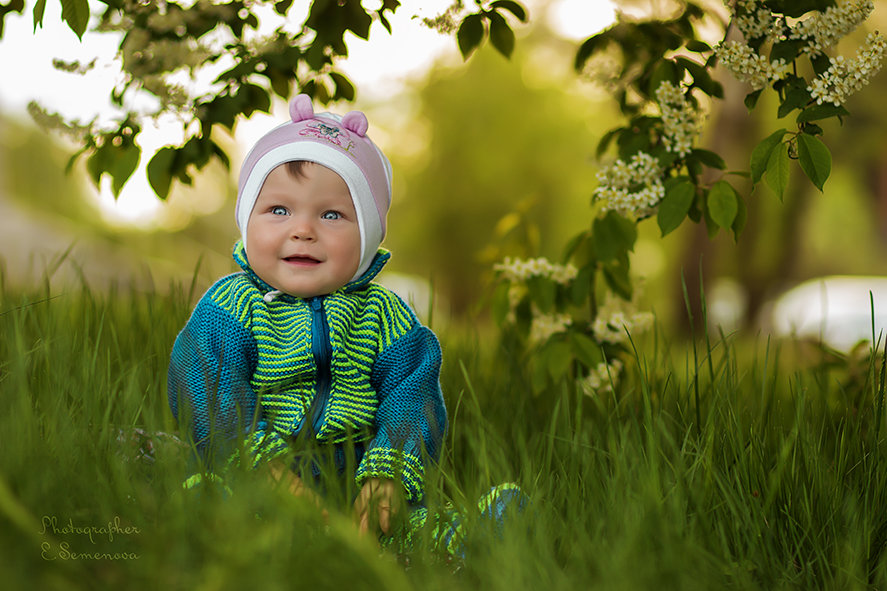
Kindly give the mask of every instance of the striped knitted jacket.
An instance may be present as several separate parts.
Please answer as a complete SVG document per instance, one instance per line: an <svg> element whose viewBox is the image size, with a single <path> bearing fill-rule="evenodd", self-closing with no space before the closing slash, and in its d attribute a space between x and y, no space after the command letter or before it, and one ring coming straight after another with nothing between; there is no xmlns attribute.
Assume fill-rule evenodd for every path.
<svg viewBox="0 0 887 591"><path fill-rule="evenodd" d="M307 427L321 444L363 440L366 450L354 476L359 487L367 478L402 478L408 501L417 502L423 498L424 458L437 459L448 420L438 380L442 353L434 333L420 324L411 309L394 293L371 281L391 256L381 248L367 273L331 294L305 300L283 294L267 303L263 297L273 289L251 271L241 242L237 243L233 256L244 271L219 279L201 299L173 345L168 377L169 404L178 421L189 427L198 451L208 470L215 470L241 456L240 437L253 457L253 465L289 452L294 437Z"/></svg>

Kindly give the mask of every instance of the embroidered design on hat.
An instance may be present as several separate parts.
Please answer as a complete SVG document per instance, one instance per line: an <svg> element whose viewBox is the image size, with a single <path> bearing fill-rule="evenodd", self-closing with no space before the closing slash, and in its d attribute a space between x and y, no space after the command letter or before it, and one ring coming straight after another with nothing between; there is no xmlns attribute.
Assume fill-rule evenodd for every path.
<svg viewBox="0 0 887 591"><path fill-rule="evenodd" d="M354 142L350 138L349 133L333 125L329 125L322 122L316 122L307 125L304 129L299 132L300 136L312 137L325 140L349 153L354 146Z"/></svg>

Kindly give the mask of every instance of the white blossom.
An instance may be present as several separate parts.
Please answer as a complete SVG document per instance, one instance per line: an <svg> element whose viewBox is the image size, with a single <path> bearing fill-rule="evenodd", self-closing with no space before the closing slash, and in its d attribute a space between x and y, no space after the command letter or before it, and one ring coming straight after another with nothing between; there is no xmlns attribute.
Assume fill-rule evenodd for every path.
<svg viewBox="0 0 887 591"><path fill-rule="evenodd" d="M588 375L580 381L579 385L585 395L592 396L601 392L611 392L621 373L623 365L618 359L612 359L609 364L605 362L599 363L596 367L589 371Z"/></svg>
<svg viewBox="0 0 887 591"><path fill-rule="evenodd" d="M793 28L789 38L803 40L808 42L803 51L811 55L815 56L836 45L840 40L858 27L874 10L873 0L859 0L855 2L836 5L814 15L799 22Z"/></svg>
<svg viewBox="0 0 887 591"><path fill-rule="evenodd" d="M756 90L763 88L769 84L785 77L789 73L790 67L782 58L772 62L766 57L758 54L749 46L737 41L728 41L717 46L714 51L719 61L740 81L748 83Z"/></svg>
<svg viewBox="0 0 887 591"><path fill-rule="evenodd" d="M698 110L684 95L677 86L668 81L663 81L656 90L656 97L660 107L664 128L664 138L666 149L683 157L690 153L694 141L701 131L702 118Z"/></svg>
<svg viewBox="0 0 887 591"><path fill-rule="evenodd" d="M760 0L738 0L733 9L734 21L747 40L765 37L774 41L782 32L783 24ZM729 7L729 3L725 2Z"/></svg>
<svg viewBox="0 0 887 591"><path fill-rule="evenodd" d="M648 312L629 314L619 309L607 314L602 310L594 321L592 328L595 338L599 342L606 342L616 344L628 342L629 334L635 334L645 331L652 325L653 315Z"/></svg>
<svg viewBox="0 0 887 591"><path fill-rule="evenodd" d="M594 193L595 200L603 202L603 211L616 211L628 217L638 217L650 213L663 197L665 192L661 177L662 173L657 160L647 153L641 152L632 155L630 163L618 160L598 173L597 178L600 184Z"/></svg>
<svg viewBox="0 0 887 591"><path fill-rule="evenodd" d="M531 325L529 339L533 343L543 343L549 339L552 335L565 331L572 322L572 318L566 314L555 314L551 315L535 314Z"/></svg>
<svg viewBox="0 0 887 591"><path fill-rule="evenodd" d="M552 263L543 257L524 260L507 257L502 262L494 265L494 270L500 272L505 279L514 282L523 282L532 277L546 277L559 284L566 285L576 277L578 270L572 264L562 265Z"/></svg>
<svg viewBox="0 0 887 591"><path fill-rule="evenodd" d="M830 67L822 74L813 80L808 88L812 97L819 104L827 102L836 105L841 105L850 95L864 87L879 70L887 48L887 42L884 37L876 32L868 34L864 45L858 50L854 59L850 60L840 56L830 59Z"/></svg>

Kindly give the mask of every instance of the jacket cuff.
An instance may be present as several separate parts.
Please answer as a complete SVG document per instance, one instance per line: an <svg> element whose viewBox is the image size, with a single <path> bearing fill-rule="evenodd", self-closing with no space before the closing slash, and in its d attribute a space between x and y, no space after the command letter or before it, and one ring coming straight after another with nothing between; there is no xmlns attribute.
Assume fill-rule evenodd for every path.
<svg viewBox="0 0 887 591"><path fill-rule="evenodd" d="M245 442L243 453L239 450L232 455L228 463L228 468L239 466L244 458L248 460L248 469L256 469L260 464L265 463L277 457L287 454L290 450L288 443L273 430L259 429L248 436Z"/></svg>
<svg viewBox="0 0 887 591"><path fill-rule="evenodd" d="M368 450L364 456L358 468L355 479L358 486L362 486L367 479L374 478L383 478L402 481L406 494L406 500L410 503L417 503L421 501L424 495L424 466L421 460L414 455L390 448L379 447Z"/></svg>
<svg viewBox="0 0 887 591"><path fill-rule="evenodd" d="M230 496L232 492L230 488L225 482L223 478L213 473L196 473L187 478L182 484L182 488L186 490L191 490L209 486L214 486L221 490L226 495Z"/></svg>
<svg viewBox="0 0 887 591"><path fill-rule="evenodd" d="M242 465L253 471L261 464L288 453L289 449L287 442L274 431L261 428L247 436L242 449L235 450L229 457L222 474ZM198 472L187 478L183 484L183 489L190 489L210 484L222 487L226 493L230 494L231 490L226 483L224 477L212 472Z"/></svg>

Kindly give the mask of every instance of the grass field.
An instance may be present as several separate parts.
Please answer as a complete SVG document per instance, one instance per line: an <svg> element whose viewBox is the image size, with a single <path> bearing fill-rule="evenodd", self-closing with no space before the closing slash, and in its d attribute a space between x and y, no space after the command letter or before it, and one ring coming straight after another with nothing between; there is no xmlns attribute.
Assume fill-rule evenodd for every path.
<svg viewBox="0 0 887 591"><path fill-rule="evenodd" d="M462 506L496 482L517 481L531 497L531 508L511 523L503 541L480 533L469 540L465 564L451 563L421 541L408 563L357 535L344 508L335 506L326 525L314 507L257 478L238 483L234 496L184 494L185 452L171 439L157 438L153 462L137 457L134 429L175 433L165 394L166 365L172 341L189 314L193 295L186 286L163 295L124 290L99 294L86 288L40 289L27 294L0 287L0 586L4 589L494 589L887 589L887 470L880 356L826 364L823 355L761 341L742 345L727 339L699 340L697 351L658 335L641 344L619 392L589 399L563 384L536 398L527 393L524 364L499 351L488 337L442 333L446 361L442 380L451 420L442 466L430 475L429 507L449 501Z"/></svg>

